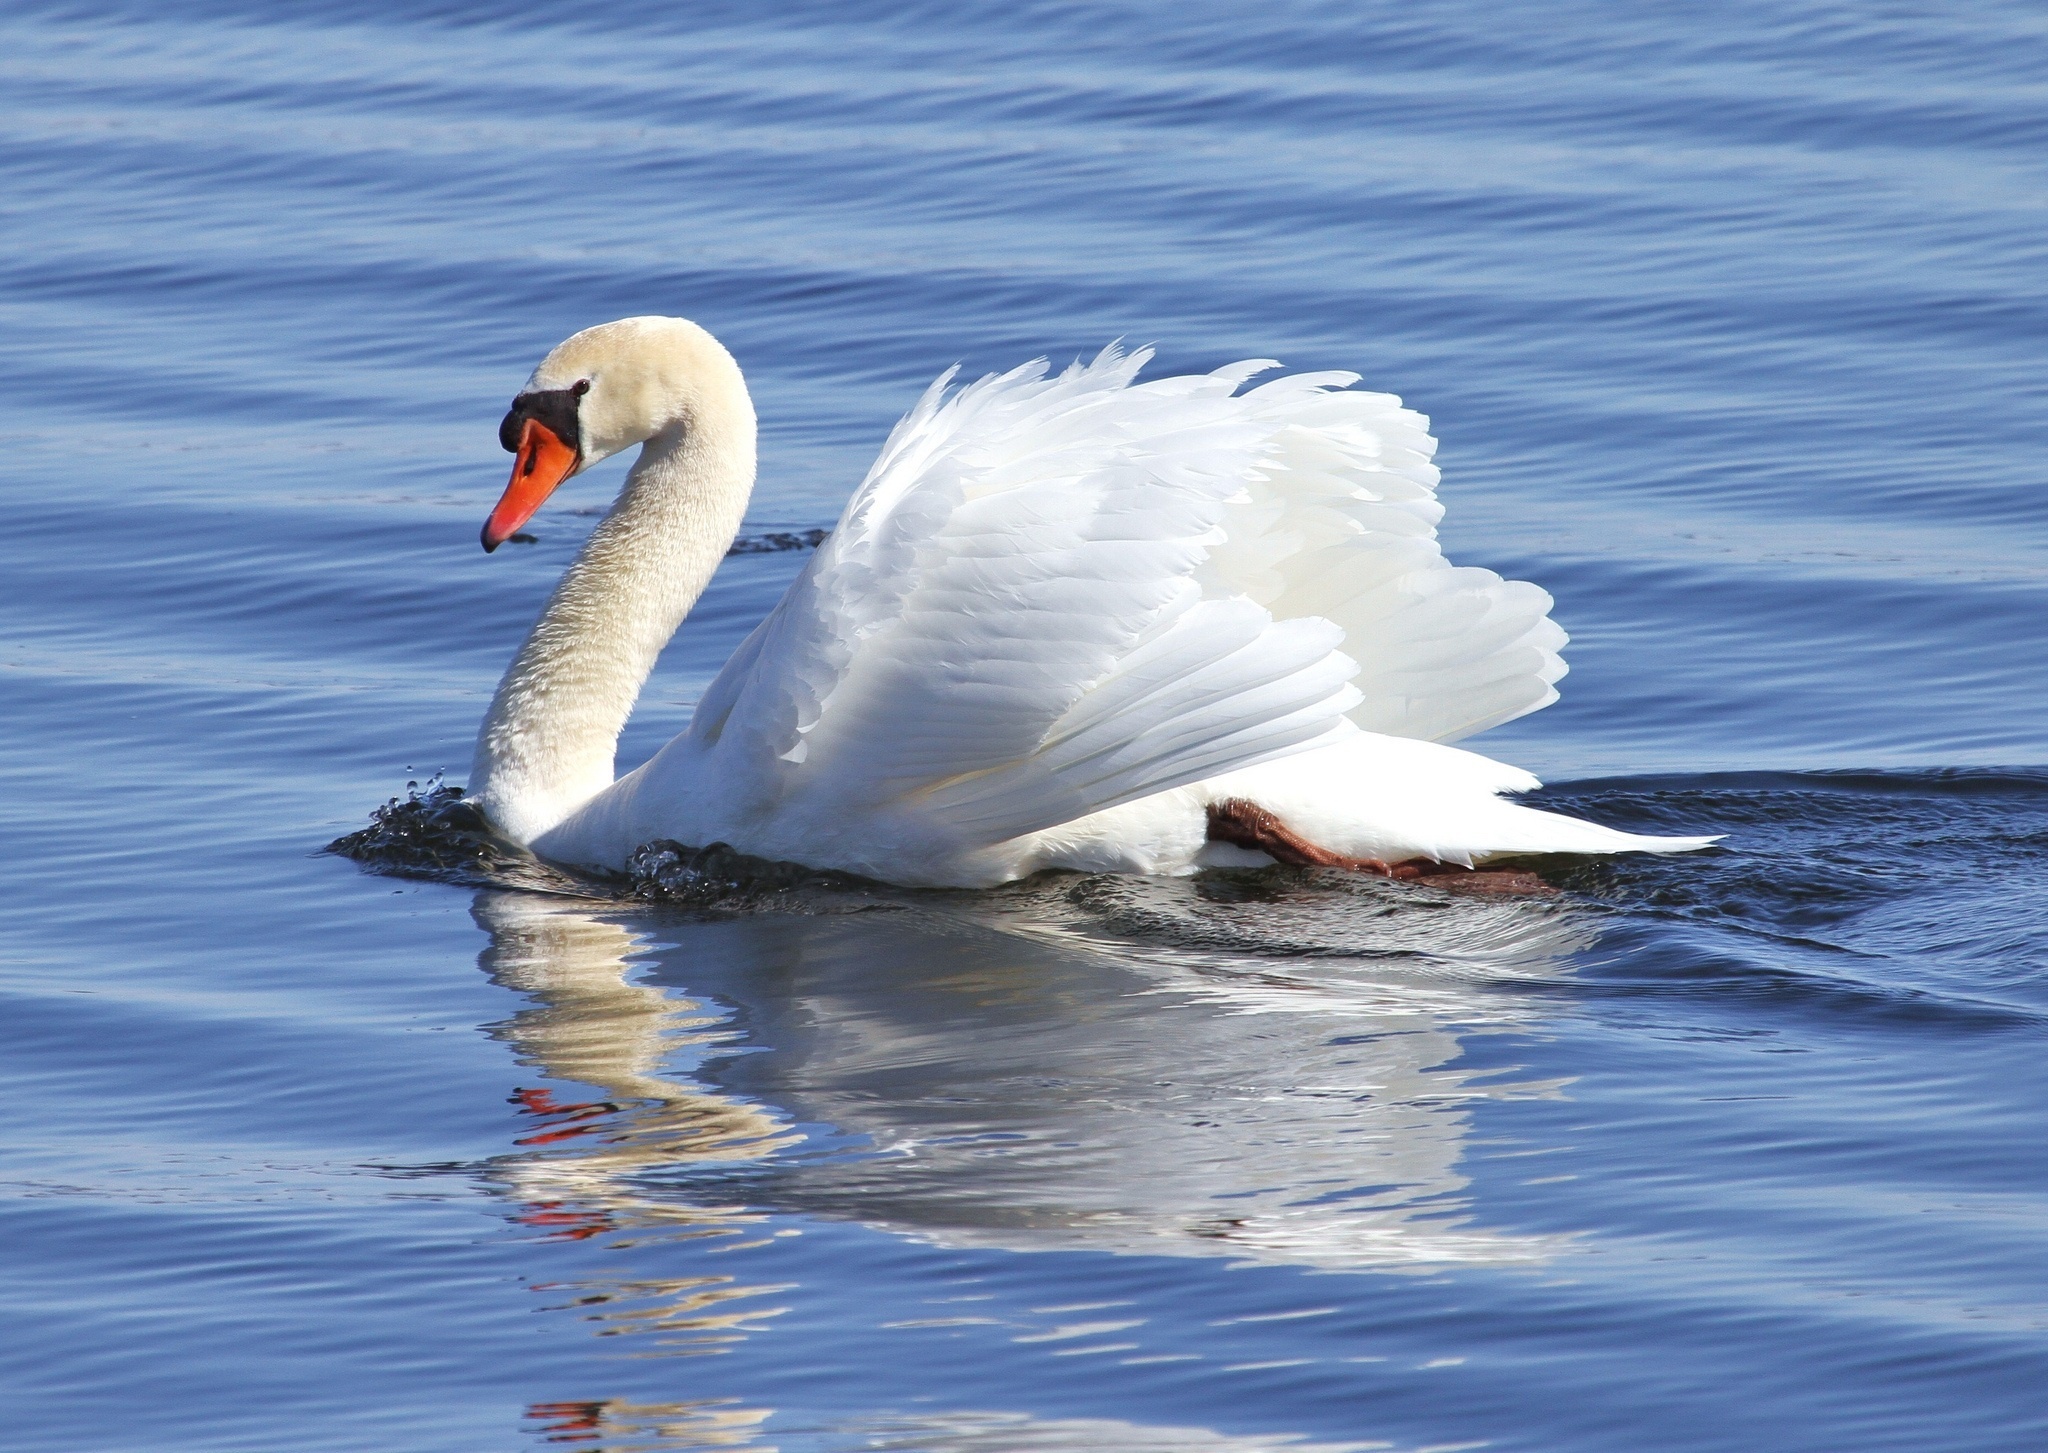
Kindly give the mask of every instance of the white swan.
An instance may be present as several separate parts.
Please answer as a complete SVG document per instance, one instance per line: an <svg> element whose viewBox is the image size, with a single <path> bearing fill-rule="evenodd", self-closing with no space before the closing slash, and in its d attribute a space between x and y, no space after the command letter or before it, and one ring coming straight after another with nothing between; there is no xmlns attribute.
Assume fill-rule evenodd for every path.
<svg viewBox="0 0 2048 1453"><path fill-rule="evenodd" d="M1135 384L1148 352L1104 354L1049 378L1041 361L948 393L949 371L899 424L827 541L702 697L689 728L638 769L614 781L615 741L651 668L736 535L755 477L755 415L737 364L708 331L681 319L642 316L578 332L541 361L500 428L514 474L482 533L489 550L518 530L562 480L633 444L644 445L615 504L572 564L500 684L479 734L469 793L500 832L555 861L616 871L647 841L726 842L744 852L915 885L987 886L1049 868L1170 874L1223 863L1324 862L1396 874L1526 852L1684 851L1713 839L1637 836L1501 800L1539 784L1529 773L1441 744L1547 705L1564 669L1545 591L1443 559L1426 420L1343 373L1297 375L1240 391L1269 361Z"/></svg>

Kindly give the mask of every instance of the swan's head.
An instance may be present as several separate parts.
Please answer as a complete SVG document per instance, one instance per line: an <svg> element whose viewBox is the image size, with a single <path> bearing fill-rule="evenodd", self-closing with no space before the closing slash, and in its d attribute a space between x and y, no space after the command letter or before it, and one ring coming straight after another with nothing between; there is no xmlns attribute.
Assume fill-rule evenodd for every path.
<svg viewBox="0 0 2048 1453"><path fill-rule="evenodd" d="M516 458L509 484L482 530L483 549L493 551L529 520L559 484L593 464L631 446L656 441L673 447L699 431L725 436L741 428L751 449L753 416L740 371L728 351L708 331L684 319L650 316L625 319L579 331L550 351L528 379L499 427L500 442Z"/></svg>

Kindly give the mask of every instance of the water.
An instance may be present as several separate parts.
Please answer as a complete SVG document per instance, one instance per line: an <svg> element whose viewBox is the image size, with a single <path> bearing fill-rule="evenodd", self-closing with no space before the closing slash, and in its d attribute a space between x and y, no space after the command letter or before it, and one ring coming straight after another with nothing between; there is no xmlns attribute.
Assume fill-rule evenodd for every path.
<svg viewBox="0 0 2048 1453"><path fill-rule="evenodd" d="M2048 1441L2047 1165L2048 770L2048 514L2042 510L2046 20L2029 6L1349 7L394 6L67 6L26 3L0 19L0 363L9 409L0 661L4 711L4 1372L11 1448L52 1449L1422 1450L2034 1449ZM1155 339L1174 370L1260 355L1360 371L1436 419L1453 557L1542 581L1575 639L1563 703L1479 743L1551 779L1551 799L1619 824L1732 835L1715 856L1554 870L1561 899L1500 904L1287 872L1165 883L1060 878L979 896L800 886L703 911L371 874L317 850L411 780L461 772L495 674L616 483L618 465L566 489L525 546L483 557L474 535L505 474L495 421L540 352L586 323L648 310L693 315L733 345L765 421L754 537L826 526L892 420L935 373ZM800 548L734 556L669 653L623 747L647 756L803 559Z"/></svg>

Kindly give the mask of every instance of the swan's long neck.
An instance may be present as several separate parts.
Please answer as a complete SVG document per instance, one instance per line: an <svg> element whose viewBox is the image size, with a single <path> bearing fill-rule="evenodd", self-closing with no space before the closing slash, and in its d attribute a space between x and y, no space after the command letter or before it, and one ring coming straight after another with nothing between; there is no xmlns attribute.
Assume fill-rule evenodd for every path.
<svg viewBox="0 0 2048 1453"><path fill-rule="evenodd" d="M616 741L659 654L706 586L739 528L755 473L755 420L742 388L738 399L647 440L616 502L562 578L500 684L480 730L469 790L498 829L521 843L532 841L613 782Z"/></svg>

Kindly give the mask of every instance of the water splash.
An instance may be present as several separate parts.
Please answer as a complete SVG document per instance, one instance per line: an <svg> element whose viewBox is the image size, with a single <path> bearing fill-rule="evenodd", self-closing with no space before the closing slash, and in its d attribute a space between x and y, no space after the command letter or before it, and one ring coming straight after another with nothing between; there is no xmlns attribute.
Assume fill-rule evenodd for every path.
<svg viewBox="0 0 2048 1453"><path fill-rule="evenodd" d="M393 876L483 887L495 886L590 897L617 897L601 880L574 875L546 863L498 834L460 786L447 785L438 773L424 785L408 782L405 797L392 797L372 812L370 825L331 841L322 851L353 860L370 871Z"/></svg>
<svg viewBox="0 0 2048 1453"><path fill-rule="evenodd" d="M721 913L755 911L848 912L893 906L877 895L884 887L857 877L744 854L719 841L697 848L671 840L654 841L635 850L623 875L571 869L550 863L498 834L461 786L447 785L438 774L424 785L409 782L404 797L393 796L372 812L370 825L331 841L322 851L352 860L369 871L399 877Z"/></svg>

